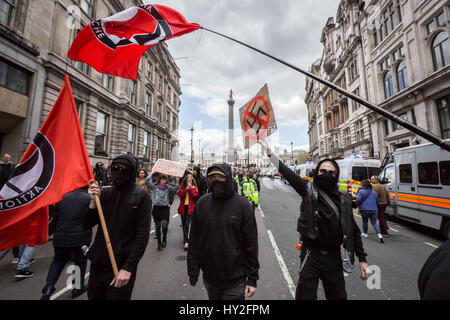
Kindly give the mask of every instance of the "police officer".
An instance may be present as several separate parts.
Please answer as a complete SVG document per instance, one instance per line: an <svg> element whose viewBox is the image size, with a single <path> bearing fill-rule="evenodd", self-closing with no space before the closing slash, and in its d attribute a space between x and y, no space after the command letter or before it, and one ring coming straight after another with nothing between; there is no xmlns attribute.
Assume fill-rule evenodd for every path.
<svg viewBox="0 0 450 320"><path fill-rule="evenodd" d="M251 171L247 173L246 179L243 180L241 188L242 188L242 195L246 197L249 200L253 207L253 211L255 211L255 209L258 205L259 201L259 195L257 186L256 182L252 177Z"/></svg>

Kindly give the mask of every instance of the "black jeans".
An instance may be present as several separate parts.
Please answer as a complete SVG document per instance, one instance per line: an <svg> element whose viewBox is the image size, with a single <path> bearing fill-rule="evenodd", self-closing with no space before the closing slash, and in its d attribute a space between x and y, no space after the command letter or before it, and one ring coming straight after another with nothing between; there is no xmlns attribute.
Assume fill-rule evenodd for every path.
<svg viewBox="0 0 450 320"><path fill-rule="evenodd" d="M185 214L181 216L183 228L183 235L184 243L188 243L189 234L189 230L191 222L191 215L189 215L187 210L185 210ZM187 207L186 205L185 207Z"/></svg>
<svg viewBox="0 0 450 320"><path fill-rule="evenodd" d="M83 288L84 284L84 280L86 271L87 259L84 255L80 247L62 247L54 246L54 250L55 254L49 269L48 274L46 280L46 285L43 289L43 293L48 287L54 287L60 276L64 268L69 261L72 255L72 257L75 265L80 268L80 288L73 288L75 289L79 289Z"/></svg>
<svg viewBox="0 0 450 320"><path fill-rule="evenodd" d="M130 300L131 298L136 278L136 272L133 272L129 281L126 286L119 288L115 288L114 286L110 286L110 284L114 278L114 274L112 270L106 269L98 269L92 266L91 265L88 287L87 295L89 300Z"/></svg>
<svg viewBox="0 0 450 320"><path fill-rule="evenodd" d="M301 264L295 299L298 300L317 300L318 281L321 280L324 288L325 294L327 300L347 300L347 295L345 289L345 283L341 255L339 250L326 253L319 250L313 250L303 247L301 253Z"/></svg>
<svg viewBox="0 0 450 320"><path fill-rule="evenodd" d="M243 282L232 288L226 289L221 288L208 283L204 280L204 284L208 294L209 300L245 300L245 290L246 284Z"/></svg>

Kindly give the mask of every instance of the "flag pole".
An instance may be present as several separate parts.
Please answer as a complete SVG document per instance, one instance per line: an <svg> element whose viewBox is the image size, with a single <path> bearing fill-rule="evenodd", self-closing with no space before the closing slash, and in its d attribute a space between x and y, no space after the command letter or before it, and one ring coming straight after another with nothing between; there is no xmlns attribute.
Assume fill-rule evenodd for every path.
<svg viewBox="0 0 450 320"><path fill-rule="evenodd" d="M306 71L280 59L240 41L210 29L202 27L205 30L223 37L240 44L260 53L281 63L323 84L353 100L365 106L375 112L393 121L429 141L450 152L450 142L443 139L410 122L405 120L390 112L354 94L343 89L331 82L321 78L310 72Z"/></svg>
<svg viewBox="0 0 450 320"><path fill-rule="evenodd" d="M118 270L113 251L109 235L104 216L100 200L97 194L96 193L95 198L96 204L98 211L103 232L108 252L111 263L113 269L114 275L117 280L118 276Z"/></svg>

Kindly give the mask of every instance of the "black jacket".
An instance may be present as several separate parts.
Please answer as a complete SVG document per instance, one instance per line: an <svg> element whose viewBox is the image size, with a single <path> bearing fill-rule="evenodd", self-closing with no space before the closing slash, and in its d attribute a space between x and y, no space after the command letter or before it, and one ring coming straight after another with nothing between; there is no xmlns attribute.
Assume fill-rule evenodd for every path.
<svg viewBox="0 0 450 320"><path fill-rule="evenodd" d="M339 191L336 195L335 203L340 212L340 217L339 221L330 207L319 194L318 189L314 184L299 177L273 154L270 158L273 164L279 166L279 171L302 198L298 222L297 229L305 246L326 250L338 250L342 244L349 254L353 264L354 260L354 254L356 254L360 262L366 262L366 254L363 247L360 230L357 225L353 217L352 202L351 195ZM333 160L327 159L325 160L334 162L339 174L339 167ZM324 160L317 165L316 174L320 166Z"/></svg>
<svg viewBox="0 0 450 320"><path fill-rule="evenodd" d="M198 195L196 199L196 201L201 198L201 197L207 193L207 183L206 179L201 173L200 167L194 167L194 171L196 172L196 176L195 178L197 185L198 191Z"/></svg>
<svg viewBox="0 0 450 320"><path fill-rule="evenodd" d="M434 251L429 257L421 269L418 280L418 286L421 300L450 300L450 240L448 240Z"/></svg>
<svg viewBox="0 0 450 320"><path fill-rule="evenodd" d="M192 278L198 278L201 268L205 281L222 288L232 288L241 282L245 282L251 286L256 287L256 283L259 278L258 272L259 268L258 253L258 234L256 220L249 202L246 198L234 193L233 180L231 174L231 168L226 164L214 164L227 174L226 180L228 199L213 199L212 193L208 193L197 202L192 218L187 257L188 275Z"/></svg>
<svg viewBox="0 0 450 320"><path fill-rule="evenodd" d="M83 216L88 207L90 202L90 198L87 192L83 189L79 189L67 194L63 197L62 201L55 205L52 218L51 224L49 228L53 231L54 238L53 242L56 247L79 247L90 244L92 237L92 232L90 228L86 230L83 226Z"/></svg>
<svg viewBox="0 0 450 320"><path fill-rule="evenodd" d="M128 186L120 190L114 185L110 188L102 190L100 200L118 268L126 270L132 273L136 272L138 263L142 257L145 251L149 240L150 226L150 214L152 203L151 199L147 191L135 185L136 168L136 164L133 158L125 155L115 158L113 163L120 158L121 163L128 162L133 168L132 175ZM102 229L99 225L94 241L87 254L92 263L95 268L111 270L111 265ZM85 212L83 226L88 229L100 223L97 209L89 209Z"/></svg>

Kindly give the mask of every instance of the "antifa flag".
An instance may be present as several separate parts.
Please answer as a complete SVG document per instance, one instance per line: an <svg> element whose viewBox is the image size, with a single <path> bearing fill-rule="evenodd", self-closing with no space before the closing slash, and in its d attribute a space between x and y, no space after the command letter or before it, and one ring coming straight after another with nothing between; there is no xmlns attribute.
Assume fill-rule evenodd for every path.
<svg viewBox="0 0 450 320"><path fill-rule="evenodd" d="M86 63L99 72L135 80L137 79L138 66L141 57L147 49L163 41L189 33L202 27L195 23L190 23L178 12L168 7L160 5L142 5L132 7L107 18L94 21L80 32L75 39L68 53L70 59Z"/></svg>
<svg viewBox="0 0 450 320"><path fill-rule="evenodd" d="M86 148L68 76L66 74L66 79L59 96L36 136L25 152L11 177L0 191L0 251L12 248L22 244L33 246L46 243L48 239L48 206L60 202L64 195L88 184L89 180L94 179Z"/></svg>

